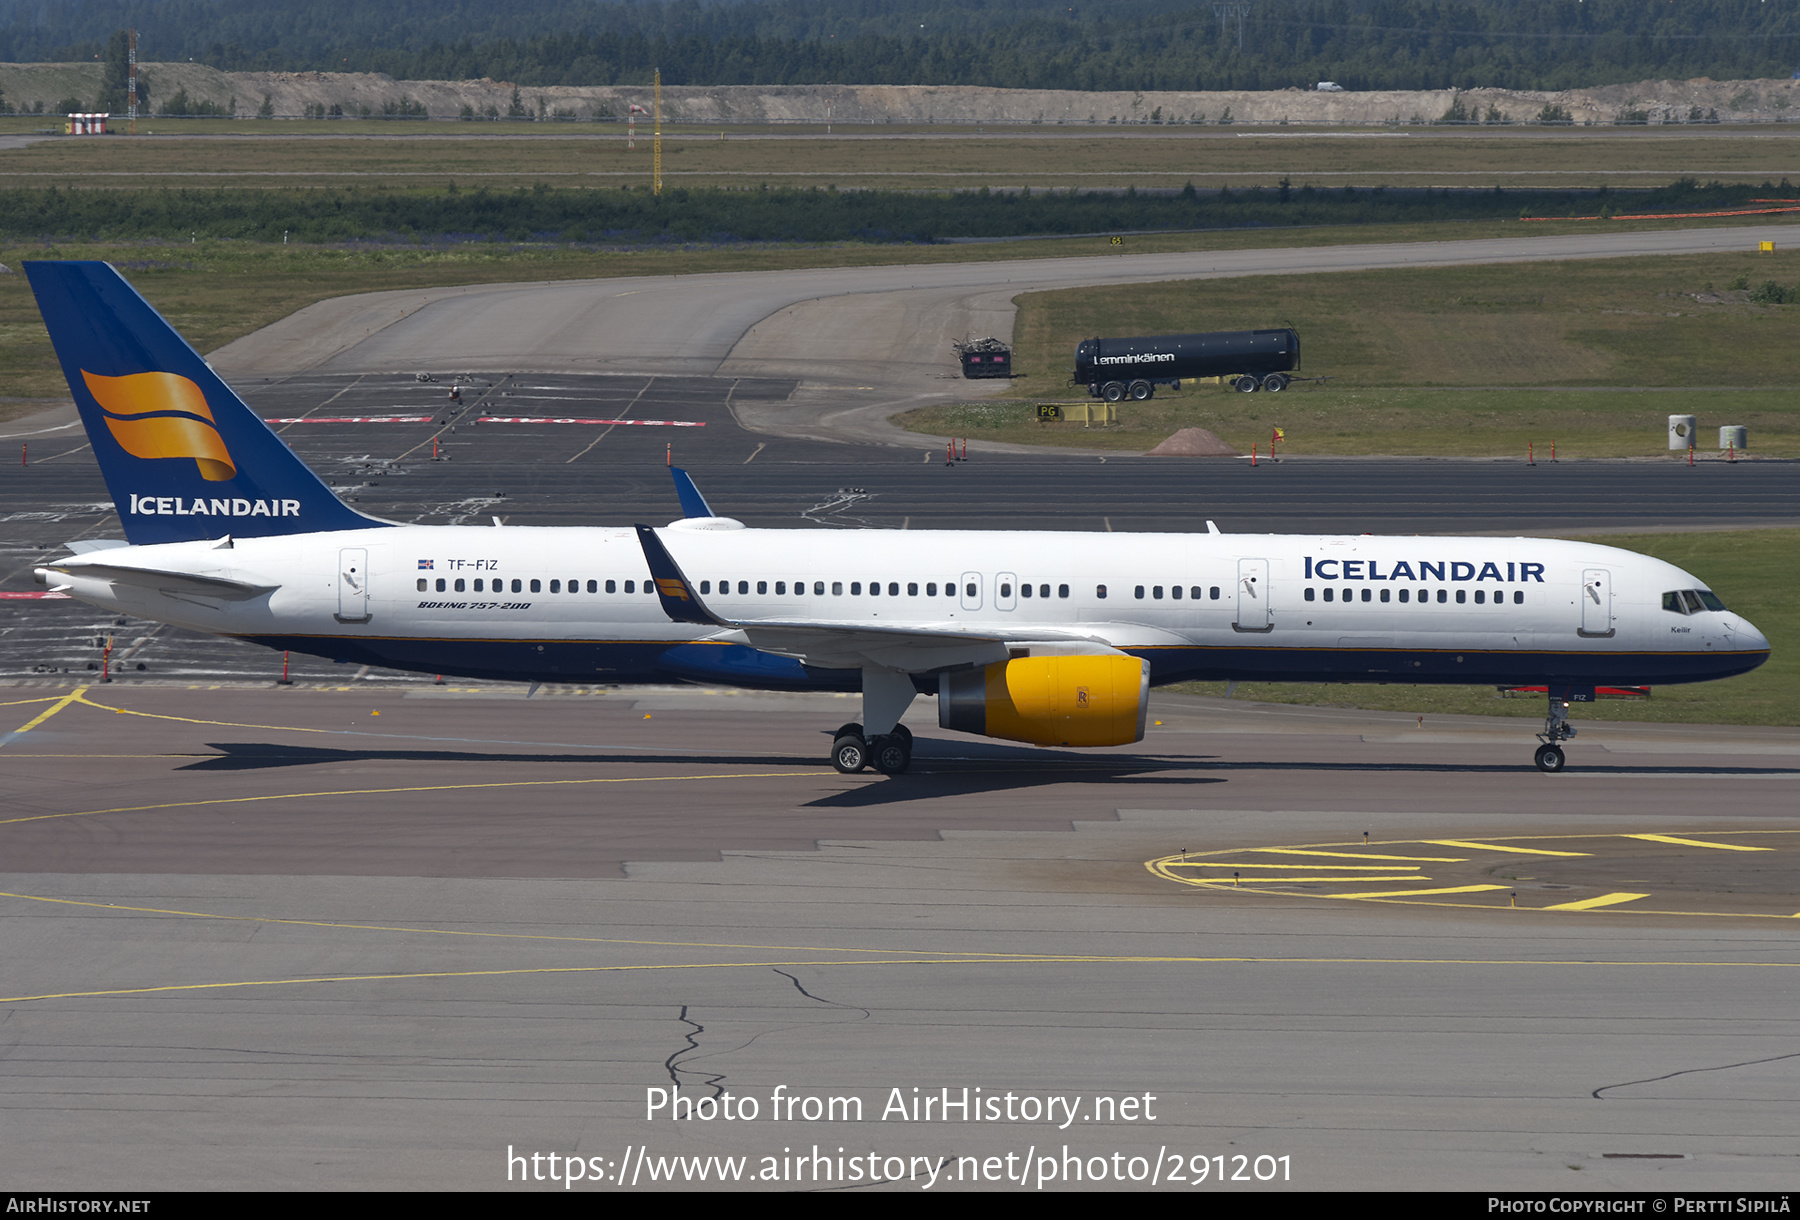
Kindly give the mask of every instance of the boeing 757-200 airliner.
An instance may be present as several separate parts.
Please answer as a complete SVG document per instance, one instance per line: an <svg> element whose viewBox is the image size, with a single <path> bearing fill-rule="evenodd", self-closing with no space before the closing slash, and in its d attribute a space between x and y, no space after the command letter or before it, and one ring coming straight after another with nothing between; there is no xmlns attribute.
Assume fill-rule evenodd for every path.
<svg viewBox="0 0 1800 1220"><path fill-rule="evenodd" d="M1601 545L1541 539L1203 534L865 531L855 538L750 528L715 513L677 471L685 517L664 528L406 526L365 516L337 498L112 267L100 262L30 262L26 270L127 537L79 544L38 570L38 580L105 609L354 663L481 679L628 684L682 679L769 689L862 690L863 720L836 731L831 760L840 771L904 772L913 740L901 719L919 693L937 696L939 727L1041 745L1114 746L1143 738L1149 686L1182 680L1445 683L1548 687L1550 705L1535 761L1544 772L1563 768L1569 703L1591 700L1596 686L1689 683L1745 673L1768 658L1768 641L1697 578L1661 561Z"/></svg>

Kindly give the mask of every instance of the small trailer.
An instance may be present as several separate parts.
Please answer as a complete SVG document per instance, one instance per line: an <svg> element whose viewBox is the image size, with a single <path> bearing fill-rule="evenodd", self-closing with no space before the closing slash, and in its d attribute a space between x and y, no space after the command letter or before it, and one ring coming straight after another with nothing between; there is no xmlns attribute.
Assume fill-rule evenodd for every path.
<svg viewBox="0 0 1800 1220"><path fill-rule="evenodd" d="M1011 378L1011 350L1006 344L994 337L985 337L954 344L960 358L963 377L967 379L1000 378Z"/></svg>
<svg viewBox="0 0 1800 1220"><path fill-rule="evenodd" d="M1084 340L1077 346L1073 383L1086 386L1090 396L1112 401L1150 399L1159 384L1178 389L1181 380L1215 376L1227 379L1241 392L1285 390L1300 365L1300 339L1291 327L1250 331Z"/></svg>

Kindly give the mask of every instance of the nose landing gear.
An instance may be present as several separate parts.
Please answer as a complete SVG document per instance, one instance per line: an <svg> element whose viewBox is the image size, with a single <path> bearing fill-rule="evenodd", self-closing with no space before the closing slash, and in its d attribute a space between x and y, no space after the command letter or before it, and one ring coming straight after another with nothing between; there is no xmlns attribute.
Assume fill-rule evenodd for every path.
<svg viewBox="0 0 1800 1220"><path fill-rule="evenodd" d="M1538 769L1545 773L1557 773L1564 769L1566 762L1564 751L1558 743L1573 738L1578 734L1576 728L1568 722L1568 702L1553 691L1549 696L1547 716L1544 729L1538 736L1542 743L1535 752L1534 761Z"/></svg>

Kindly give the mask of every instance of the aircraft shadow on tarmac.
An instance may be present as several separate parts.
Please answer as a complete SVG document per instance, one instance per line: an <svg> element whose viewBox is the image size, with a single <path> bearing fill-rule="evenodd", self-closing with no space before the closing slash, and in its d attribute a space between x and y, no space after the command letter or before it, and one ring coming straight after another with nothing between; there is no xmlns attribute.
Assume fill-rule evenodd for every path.
<svg viewBox="0 0 1800 1220"><path fill-rule="evenodd" d="M336 764L380 762L562 764L634 763L667 766L677 764L745 766L829 766L823 760L762 754L732 755L677 751L640 753L621 750L596 750L590 753L495 752L466 750L325 748L249 742L209 742L204 744L220 753L179 767L178 771L239 771Z"/></svg>

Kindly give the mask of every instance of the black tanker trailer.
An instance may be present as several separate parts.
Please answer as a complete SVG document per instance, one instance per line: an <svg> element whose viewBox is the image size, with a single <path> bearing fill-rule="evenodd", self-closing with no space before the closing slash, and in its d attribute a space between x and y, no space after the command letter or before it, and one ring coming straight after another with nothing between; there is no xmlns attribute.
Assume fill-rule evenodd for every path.
<svg viewBox="0 0 1800 1220"><path fill-rule="evenodd" d="M1300 336L1291 328L1248 331L1084 340L1077 347L1073 382L1087 386L1089 394L1115 403L1127 397L1141 401L1152 397L1157 384L1179 389L1180 380L1204 377L1229 377L1239 391L1248 393L1259 389L1275 392L1285 389L1300 364Z"/></svg>

